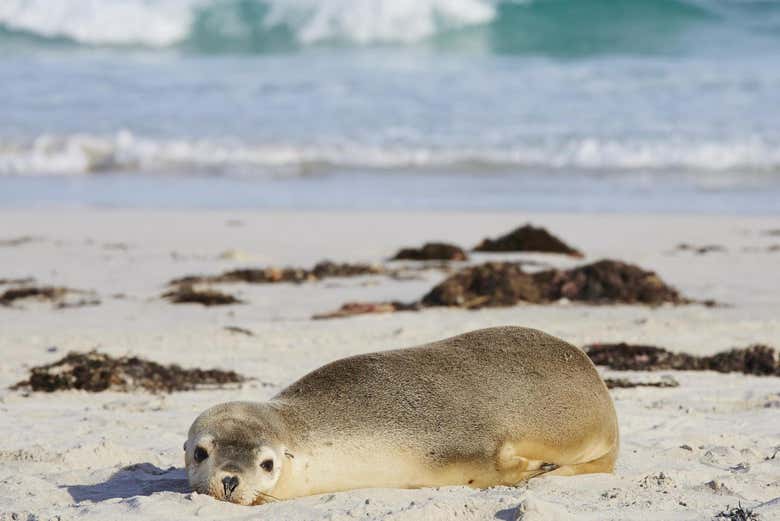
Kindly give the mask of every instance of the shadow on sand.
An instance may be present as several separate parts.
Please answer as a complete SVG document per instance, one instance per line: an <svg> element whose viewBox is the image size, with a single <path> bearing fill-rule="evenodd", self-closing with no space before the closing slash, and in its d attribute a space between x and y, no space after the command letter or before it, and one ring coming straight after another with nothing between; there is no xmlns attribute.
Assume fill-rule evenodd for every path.
<svg viewBox="0 0 780 521"><path fill-rule="evenodd" d="M162 491L185 493L190 492L184 469L172 467L164 470L149 463L141 463L127 466L114 473L109 479L104 482L91 485L71 485L65 487L76 502L87 501L101 501L114 498L128 498L136 496L148 496Z"/></svg>
<svg viewBox="0 0 780 521"><path fill-rule="evenodd" d="M517 517L518 513L518 509L519 508L515 507L510 508L498 511L493 518L502 521L514 521L519 518Z"/></svg>

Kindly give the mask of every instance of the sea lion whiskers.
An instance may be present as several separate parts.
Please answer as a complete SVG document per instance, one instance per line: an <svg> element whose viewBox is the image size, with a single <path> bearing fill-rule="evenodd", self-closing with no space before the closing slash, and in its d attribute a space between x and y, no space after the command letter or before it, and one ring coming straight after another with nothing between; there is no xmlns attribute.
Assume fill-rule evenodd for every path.
<svg viewBox="0 0 780 521"><path fill-rule="evenodd" d="M262 492L257 492L255 502L254 500L253 505L258 505L263 504L269 502L278 502L282 500L270 494Z"/></svg>

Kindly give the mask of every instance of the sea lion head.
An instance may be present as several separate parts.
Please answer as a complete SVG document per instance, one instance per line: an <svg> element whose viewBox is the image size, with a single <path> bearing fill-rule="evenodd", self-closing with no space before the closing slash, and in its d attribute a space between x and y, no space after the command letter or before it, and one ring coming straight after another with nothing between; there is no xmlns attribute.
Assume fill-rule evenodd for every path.
<svg viewBox="0 0 780 521"><path fill-rule="evenodd" d="M218 499L244 505L260 504L274 499L272 492L280 477L286 450L279 440L280 425L278 417L268 404L233 402L215 406L207 410L196 419L189 430L188 439L184 446L186 471L190 485L194 491L211 495Z"/></svg>

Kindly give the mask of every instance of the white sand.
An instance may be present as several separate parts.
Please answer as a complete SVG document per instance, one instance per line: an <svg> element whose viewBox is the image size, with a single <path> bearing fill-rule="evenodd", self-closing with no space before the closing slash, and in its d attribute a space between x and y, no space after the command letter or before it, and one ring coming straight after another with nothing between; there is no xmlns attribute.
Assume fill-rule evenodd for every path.
<svg viewBox="0 0 780 521"><path fill-rule="evenodd" d="M780 346L780 252L765 251L780 239L761 232L780 228L779 218L487 214L363 214L170 212L77 210L57 211L0 211L0 240L29 235L40 239L17 246L0 246L0 278L32 276L39 282L97 291L101 306L54 310L49 304L26 302L0 312L0 519L230 519L393 519L436 520L468 519L701 520L737 503L756 508L763 520L780 519L780 378L688 372L675 374L680 388L613 390L621 425L622 447L616 474L539 478L519 487L479 491L460 487L416 490L362 490L255 507L239 507L186 491L181 449L189 424L200 411L215 403L237 399L265 400L312 368L334 359L356 353L413 345L489 325L510 324L538 327L578 345L596 341L643 342L702 355L759 342ZM588 254L581 262L544 255L522 256L564 266L606 257L630 261L654 270L688 296L728 303L730 307L591 307L576 305L528 306L484 311L432 310L325 321L310 321L310 314L334 309L347 300L417 299L443 275L432 271L425 280L396 281L383 278L336 280L304 285L237 285L224 288L248 301L246 305L206 308L196 305L172 305L158 298L169 278L195 273L215 273L231 267L289 264L308 266L326 257L339 261L380 261L399 248L438 238L470 246L486 235L496 235L528 220L548 228ZM69 351L95 348L113 355L134 354L164 363L232 369L258 379L239 390L200 391L165 395L68 392L26 395L6 388L27 376L27 367L54 361ZM728 251L700 255L672 251L679 242L724 245ZM228 324L253 330L254 338L226 331ZM240 260L219 259L226 250L237 250ZM656 378L661 375L637 373L630 378Z"/></svg>

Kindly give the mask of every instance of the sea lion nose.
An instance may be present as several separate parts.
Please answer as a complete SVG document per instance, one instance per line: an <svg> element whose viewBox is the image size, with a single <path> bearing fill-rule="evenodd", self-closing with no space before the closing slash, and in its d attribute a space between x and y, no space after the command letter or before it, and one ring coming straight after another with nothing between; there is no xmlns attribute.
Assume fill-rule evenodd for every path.
<svg viewBox="0 0 780 521"><path fill-rule="evenodd" d="M237 476L225 476L222 480L225 498L229 499L233 492L237 487L239 483L239 480Z"/></svg>

